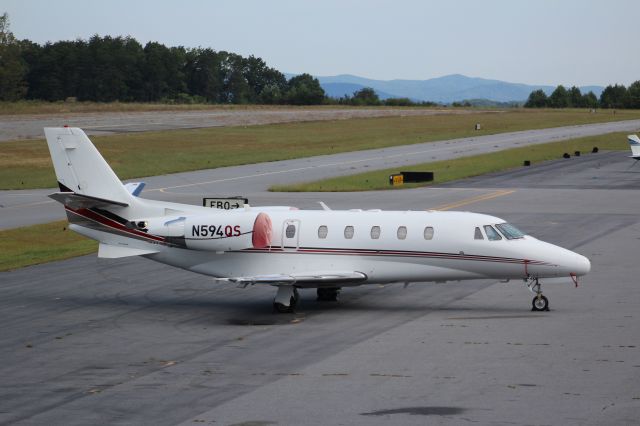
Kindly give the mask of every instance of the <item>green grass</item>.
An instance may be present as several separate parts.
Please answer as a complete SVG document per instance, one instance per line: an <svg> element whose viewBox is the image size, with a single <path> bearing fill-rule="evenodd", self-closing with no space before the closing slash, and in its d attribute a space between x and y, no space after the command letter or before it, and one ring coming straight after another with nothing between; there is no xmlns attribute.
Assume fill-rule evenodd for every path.
<svg viewBox="0 0 640 426"><path fill-rule="evenodd" d="M6 271L36 264L65 259L91 253L97 251L97 242L81 236L68 229L66 221L59 221L51 223L24 227L0 231L0 271Z"/></svg>
<svg viewBox="0 0 640 426"><path fill-rule="evenodd" d="M272 186L270 191L295 192L335 192L380 190L412 188L441 183L484 174L512 169L523 166L523 160L529 160L533 163L556 159L560 159L565 152L572 154L576 151L580 151L585 155L599 155L589 154L595 145L601 150L628 150L628 144L626 140L626 133L614 133L603 135L511 149L493 153L403 167L402 171L434 171L434 181L430 183L412 183L399 186L390 186L389 181L389 175L400 172L398 169L387 169L299 184Z"/></svg>
<svg viewBox="0 0 640 426"><path fill-rule="evenodd" d="M595 114L582 110L519 110L497 111L474 113L392 117L292 123L242 127L230 127L122 134L91 138L121 179L126 179L228 166L369 149L472 136L477 136L528 129L532 129L640 118L640 110L618 111L615 115L610 111L602 110ZM43 140L0 142L0 189L24 189L54 187L56 182L46 144ZM482 123L482 131L473 130L475 123Z"/></svg>

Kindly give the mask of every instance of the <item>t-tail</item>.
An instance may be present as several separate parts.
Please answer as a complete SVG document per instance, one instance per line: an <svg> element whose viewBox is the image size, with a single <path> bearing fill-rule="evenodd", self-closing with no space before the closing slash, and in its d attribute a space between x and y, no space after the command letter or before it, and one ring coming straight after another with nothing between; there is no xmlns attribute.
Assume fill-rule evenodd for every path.
<svg viewBox="0 0 640 426"><path fill-rule="evenodd" d="M633 135L628 135L628 141L630 145L632 155L629 157L637 160L640 160L640 138L635 134Z"/></svg>
<svg viewBox="0 0 640 426"><path fill-rule="evenodd" d="M44 130L60 191L50 195L51 198L63 204L72 230L100 242L99 256L104 257L120 257L154 253L158 251L157 244L149 235L135 228L136 217L164 214L164 209L160 209L148 201L136 198L141 189L141 184L123 185L119 179L83 131L78 128L44 128Z"/></svg>

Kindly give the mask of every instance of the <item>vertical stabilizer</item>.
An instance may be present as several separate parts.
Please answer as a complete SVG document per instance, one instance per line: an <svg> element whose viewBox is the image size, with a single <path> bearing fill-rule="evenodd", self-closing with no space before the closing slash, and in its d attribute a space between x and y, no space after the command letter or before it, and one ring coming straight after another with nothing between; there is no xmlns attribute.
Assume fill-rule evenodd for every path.
<svg viewBox="0 0 640 426"><path fill-rule="evenodd" d="M635 135L628 135L628 141L630 145L631 150L633 158L639 157L640 159L640 139L637 135L633 134Z"/></svg>
<svg viewBox="0 0 640 426"><path fill-rule="evenodd" d="M45 128L44 130L57 178L61 191L72 191L78 194L128 204L133 197L125 188L119 179L85 134L80 128Z"/></svg>

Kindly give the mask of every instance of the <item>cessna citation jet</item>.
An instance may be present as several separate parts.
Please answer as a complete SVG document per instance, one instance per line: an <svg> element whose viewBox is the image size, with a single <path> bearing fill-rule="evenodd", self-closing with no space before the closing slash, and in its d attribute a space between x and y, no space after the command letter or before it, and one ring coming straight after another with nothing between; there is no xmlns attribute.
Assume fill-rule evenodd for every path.
<svg viewBox="0 0 640 426"><path fill-rule="evenodd" d="M63 204L72 230L99 242L98 256L104 258L139 256L245 287L249 285L270 285L277 288L273 306L277 312L293 312L298 300L298 288L316 288L319 300L336 300L341 287L402 282L438 282L478 279L522 279L534 293L533 310L548 310L548 299L542 294L541 279L562 277L574 280L590 271L590 262L586 257L527 235L498 217L466 212L353 210L346 211L320 210L301 210L291 207L252 207L228 210L150 200L137 197L144 184L122 184L81 128L44 128L60 190L49 197Z"/></svg>

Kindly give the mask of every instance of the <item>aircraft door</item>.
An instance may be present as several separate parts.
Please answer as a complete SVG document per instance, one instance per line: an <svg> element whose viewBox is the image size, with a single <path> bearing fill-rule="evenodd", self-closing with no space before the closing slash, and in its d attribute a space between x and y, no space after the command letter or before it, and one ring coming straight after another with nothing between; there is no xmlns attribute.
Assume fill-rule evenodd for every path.
<svg viewBox="0 0 640 426"><path fill-rule="evenodd" d="M289 251L296 251L299 247L300 220L294 219L290 219L283 222L282 235L282 249Z"/></svg>

